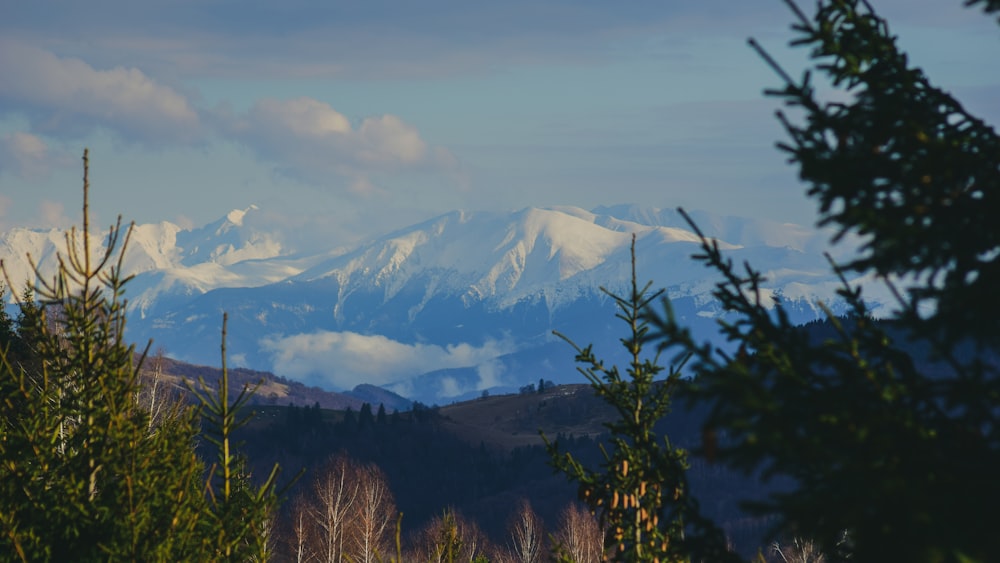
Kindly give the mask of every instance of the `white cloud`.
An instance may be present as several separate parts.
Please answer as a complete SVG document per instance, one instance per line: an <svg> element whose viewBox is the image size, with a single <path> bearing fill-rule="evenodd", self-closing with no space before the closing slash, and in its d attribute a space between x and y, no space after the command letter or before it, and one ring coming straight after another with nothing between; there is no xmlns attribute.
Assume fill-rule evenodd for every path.
<svg viewBox="0 0 1000 563"><path fill-rule="evenodd" d="M437 390L434 394L439 397L450 398L499 386L510 385L502 377L505 371L502 362L495 358L475 367L478 378L476 381L461 381L457 378L449 376L443 376L436 382ZM407 380L385 385L386 388L404 397L413 397L415 390L413 380ZM425 388L422 393L428 393Z"/></svg>
<svg viewBox="0 0 1000 563"><path fill-rule="evenodd" d="M393 114L366 118L355 128L349 119L326 103L306 97L285 100L267 99L259 100L244 114L236 115L218 112L221 129L228 135L249 147L261 158L275 164L282 173L310 183L329 185L333 176L346 179L347 191L360 196L380 192L371 175L421 169L452 169L455 165L454 159L447 150L429 145L415 128Z"/></svg>
<svg viewBox="0 0 1000 563"><path fill-rule="evenodd" d="M189 142L201 136L199 115L184 96L170 88L159 84L136 68L117 67L99 71L80 59L59 57L48 51L18 41L0 40L0 73L4 78L0 83L0 100L28 110L34 129L55 134L83 135L96 127L104 127L126 138L156 145L171 142Z"/></svg>
<svg viewBox="0 0 1000 563"><path fill-rule="evenodd" d="M366 118L361 124L358 133L358 139L360 147L359 156L362 160L374 163L405 164L419 163L427 154L427 145L420 137L416 129L410 126L397 117L390 115L383 116Z"/></svg>
<svg viewBox="0 0 1000 563"><path fill-rule="evenodd" d="M439 385L438 395L442 397L454 397L459 395L463 392L463 388L459 384L456 379L449 377L445 377L440 380Z"/></svg>
<svg viewBox="0 0 1000 563"><path fill-rule="evenodd" d="M33 180L44 178L48 173L47 164L49 153L46 143L40 138L29 133L21 132L15 132L0 138L0 173L9 173L26 180Z"/></svg>
<svg viewBox="0 0 1000 563"><path fill-rule="evenodd" d="M351 128L349 120L344 116L326 104L310 98L299 98L285 101L270 99L260 100L250 111L246 121L251 128L254 121L257 127L271 133L282 134L319 141L328 136L349 134Z"/></svg>
<svg viewBox="0 0 1000 563"><path fill-rule="evenodd" d="M272 369L277 373L323 385L349 389L361 383L382 385L435 370L480 365L510 351L510 344L493 340L480 346L463 343L444 346L402 343L380 335L364 335L352 332L317 331L313 333L270 337L261 342L262 349L271 356Z"/></svg>
<svg viewBox="0 0 1000 563"><path fill-rule="evenodd" d="M503 377L505 372L505 368L501 361L494 360L479 365L476 371L479 378L477 383L476 390L480 390L487 389L505 384Z"/></svg>
<svg viewBox="0 0 1000 563"><path fill-rule="evenodd" d="M16 170L20 175L42 173L46 149L43 139L78 139L103 129L117 139L148 146L164 146L193 143L212 138L240 143L282 175L311 185L338 188L343 195L367 197L378 196L387 201L400 194L387 190L405 172L407 181L396 183L403 189L413 190L415 176L423 175L440 185L437 175L455 179L458 166L455 158L444 148L431 146L414 126L391 114L370 116L355 122L326 103L308 96L289 99L266 98L257 100L246 112L234 113L224 107L213 111L196 108L184 94L159 82L136 67L121 65L103 70L80 58L62 57L28 42L2 38L0 52L0 115L15 115L28 121L31 133L20 133L5 140L0 149L0 167L7 171Z"/></svg>
<svg viewBox="0 0 1000 563"><path fill-rule="evenodd" d="M73 220L66 215L64 206L61 202L49 200L42 200L39 205L39 223L42 228L67 228L73 224Z"/></svg>

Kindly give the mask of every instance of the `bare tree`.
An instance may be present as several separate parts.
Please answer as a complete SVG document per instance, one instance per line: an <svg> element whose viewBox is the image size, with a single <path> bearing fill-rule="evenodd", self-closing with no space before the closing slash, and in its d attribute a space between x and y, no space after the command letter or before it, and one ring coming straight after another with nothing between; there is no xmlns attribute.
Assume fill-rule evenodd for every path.
<svg viewBox="0 0 1000 563"><path fill-rule="evenodd" d="M784 563L824 563L826 559L824 555L813 541L797 537L792 539L790 545L781 546L776 540L771 547L771 551L776 557L773 561Z"/></svg>
<svg viewBox="0 0 1000 563"><path fill-rule="evenodd" d="M542 561L544 550L543 546L545 535L541 520L533 510L528 500L522 498L517 510L511 517L508 523L508 530L510 534L510 543L502 559L511 563L537 563Z"/></svg>
<svg viewBox="0 0 1000 563"><path fill-rule="evenodd" d="M575 563L599 563L604 553L604 534L595 515L583 506L577 503L570 503L563 511L560 517L560 526L554 536L558 548L564 556Z"/></svg>
<svg viewBox="0 0 1000 563"><path fill-rule="evenodd" d="M373 563L381 558L388 550L393 525L395 521L396 509L392 493L382 470L373 463L358 469L358 495L354 504L352 541L353 545L352 560L357 563Z"/></svg>
<svg viewBox="0 0 1000 563"><path fill-rule="evenodd" d="M304 493L297 496L291 505L287 531L285 539L290 559L296 563L306 563L317 559L313 544L315 540L315 525L307 497Z"/></svg>
<svg viewBox="0 0 1000 563"><path fill-rule="evenodd" d="M160 424L179 416L186 410L187 406L179 391L164 380L163 367L166 352L160 347L151 361L151 369L145 369L141 371L139 378L140 385L137 386L134 399L137 406L148 412L148 430L151 434Z"/></svg>
<svg viewBox="0 0 1000 563"><path fill-rule="evenodd" d="M260 538L260 546L259 551L251 551L247 561L250 563L265 563L272 560L275 557L277 537L275 533L276 517L273 512L265 518L257 522L254 528L255 535Z"/></svg>
<svg viewBox="0 0 1000 563"><path fill-rule="evenodd" d="M318 474L313 485L314 498L309 510L318 533L316 538L318 559L326 563L342 563L349 524L348 518L359 492L357 475L358 471L357 466L343 454L332 457Z"/></svg>
<svg viewBox="0 0 1000 563"><path fill-rule="evenodd" d="M408 561L418 561L432 563L460 563L471 562L484 556L491 551L490 542L475 523L466 519L451 508L447 508L442 515L433 519L419 532L406 559Z"/></svg>
<svg viewBox="0 0 1000 563"><path fill-rule="evenodd" d="M459 561L463 562L468 561L472 562L486 555L491 549L491 543L485 534L474 521L466 518L460 514L456 513L455 516L458 533L462 540L463 545L462 549L458 551L458 557L455 561Z"/></svg>

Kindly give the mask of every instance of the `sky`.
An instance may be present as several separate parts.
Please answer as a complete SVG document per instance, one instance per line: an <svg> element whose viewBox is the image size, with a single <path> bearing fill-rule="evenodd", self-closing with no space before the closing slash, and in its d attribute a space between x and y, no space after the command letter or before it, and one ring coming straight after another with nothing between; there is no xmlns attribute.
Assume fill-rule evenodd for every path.
<svg viewBox="0 0 1000 563"><path fill-rule="evenodd" d="M781 0L624 1L514 0L487 3L473 0L283 0L89 0L0 1L0 228L65 226L79 222L82 149L90 148L91 207L105 225L118 214L141 223L167 220L187 227L202 226L234 209L258 205L257 220L299 233L298 244L345 245L455 209L494 210L553 205L595 206L622 203L686 208L805 224L814 223L815 207L774 143L784 136L773 114L779 103L762 95L781 81L745 43L753 36L795 77L805 68L806 53L788 47L792 14ZM1000 28L992 18L962 7L962 0L872 0L915 63L987 122L1000 124Z"/></svg>

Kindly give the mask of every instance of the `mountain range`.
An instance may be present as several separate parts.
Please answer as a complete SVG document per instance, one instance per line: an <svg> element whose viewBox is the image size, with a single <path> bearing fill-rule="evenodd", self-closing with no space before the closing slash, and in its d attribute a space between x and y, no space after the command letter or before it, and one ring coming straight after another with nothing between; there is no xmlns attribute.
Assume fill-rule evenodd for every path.
<svg viewBox="0 0 1000 563"><path fill-rule="evenodd" d="M454 211L354 246L304 253L286 245L280 229L268 227L256 207L235 211L201 228L185 229L168 222L134 226L123 267L135 276L127 290L130 313L127 335L138 342L154 339L154 347L179 360L208 365L219 364L222 314L229 313L227 345L229 364L273 372L291 379L338 390L371 383L424 403L443 403L491 392L505 392L542 379L564 384L583 381L573 368L573 349L551 333L556 329L583 345L594 341L597 354L617 360L617 341L626 327L616 320L613 302L600 288L621 294L630 280L633 233L639 282L665 288L676 313L701 337L712 340L720 309L710 294L718 279L691 256L699 250L699 238L676 210L620 205L589 210L573 207L528 208L512 212ZM780 296L795 321L807 322L820 316L820 300L836 310L838 281L824 255L831 234L802 226L696 212L691 217L737 264L746 261L765 275L767 296ZM29 254L46 276L53 271L65 234L56 230L42 231L16 228L0 235L0 254L12 284L31 279ZM890 302L886 295L865 293L874 314ZM843 244L834 258L853 251L851 244ZM95 235L90 244L98 247L103 241Z"/></svg>

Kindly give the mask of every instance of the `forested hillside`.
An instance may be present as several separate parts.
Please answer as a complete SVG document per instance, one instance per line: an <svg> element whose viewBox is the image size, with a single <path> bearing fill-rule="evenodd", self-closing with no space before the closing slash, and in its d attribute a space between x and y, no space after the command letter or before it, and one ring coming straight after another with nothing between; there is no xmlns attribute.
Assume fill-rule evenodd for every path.
<svg viewBox="0 0 1000 563"><path fill-rule="evenodd" d="M403 539L412 542L428 524L450 507L468 521L475 523L492 542L501 546L509 540L508 521L526 499L549 531L557 530L565 507L579 502L577 488L552 469L539 431L553 438L589 466L597 467L602 459L599 446L607 437L603 423L612 419L615 413L596 397L588 385L555 386L540 392L490 397L438 408L417 405L413 412L389 412L366 404L361 410L335 411L314 408L272 407L262 408L258 417L238 434L255 471L263 471L277 460L289 476L304 466L306 472L290 492L291 498L312 495L316 477L322 476L331 457L342 454L357 464L374 464L383 472L398 509L403 513ZM692 487L702 502L730 534L734 545L749 557L763 545L769 520L750 517L738 508L739 499L759 497L778 484L766 484L695 458L690 471ZM698 446L703 411L687 411L680 407L657 427L684 448ZM282 516L286 526L291 515L285 511Z"/></svg>

